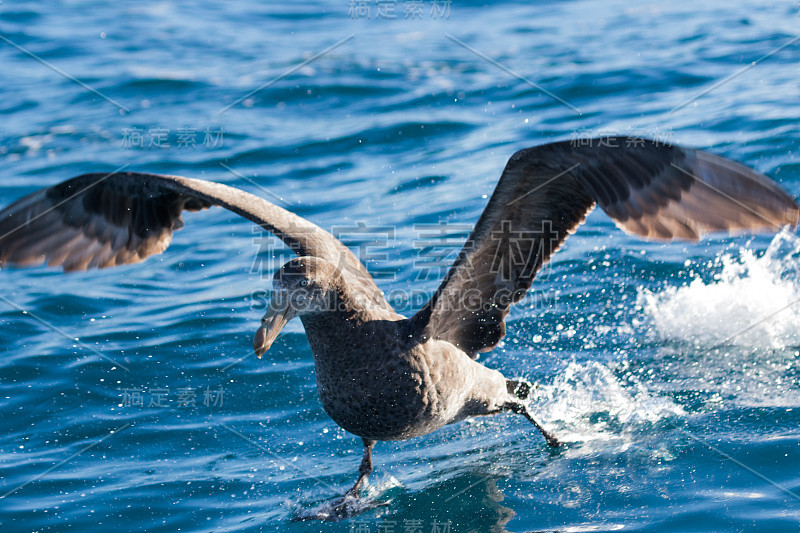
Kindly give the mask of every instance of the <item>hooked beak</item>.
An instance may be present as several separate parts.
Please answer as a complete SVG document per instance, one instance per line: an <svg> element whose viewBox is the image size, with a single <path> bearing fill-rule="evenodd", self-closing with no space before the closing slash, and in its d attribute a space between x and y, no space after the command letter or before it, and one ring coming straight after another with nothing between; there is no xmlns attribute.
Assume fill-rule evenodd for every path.
<svg viewBox="0 0 800 533"><path fill-rule="evenodd" d="M261 321L262 325L258 329L254 338L254 351L259 359L268 350L275 339L288 322L298 314L290 306L288 300L284 303L278 301L279 299L272 298L268 309Z"/></svg>

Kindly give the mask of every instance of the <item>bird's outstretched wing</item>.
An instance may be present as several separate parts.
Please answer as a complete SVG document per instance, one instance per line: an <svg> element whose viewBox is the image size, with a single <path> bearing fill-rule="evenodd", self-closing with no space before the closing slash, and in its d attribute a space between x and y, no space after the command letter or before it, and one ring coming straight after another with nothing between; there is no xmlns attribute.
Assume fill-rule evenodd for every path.
<svg viewBox="0 0 800 533"><path fill-rule="evenodd" d="M254 222L279 237L297 254L323 258L337 265L344 272L351 274L350 279L364 295L379 303L384 301L380 292L364 266L338 239L314 224L261 198L236 188L213 182L176 176L123 172L108 174L96 173L83 175L28 195L0 211L0 265L34 265L46 262L51 266L61 266L67 271L109 267L139 262L152 255L163 252L169 245L173 232L183 226L182 210L197 210L216 205L223 207Z"/></svg>
<svg viewBox="0 0 800 533"><path fill-rule="evenodd" d="M571 142L559 142L522 150L512 155L488 204L454 264L431 300L410 321L411 335L449 341L471 355L492 349L505 334L505 319L511 304L523 298L540 268L582 222L597 203L623 231L652 239L699 239L702 234L715 231L776 230L787 224L797 225L800 215L797 203L769 178L733 161L708 153L641 139L605 138Z"/></svg>

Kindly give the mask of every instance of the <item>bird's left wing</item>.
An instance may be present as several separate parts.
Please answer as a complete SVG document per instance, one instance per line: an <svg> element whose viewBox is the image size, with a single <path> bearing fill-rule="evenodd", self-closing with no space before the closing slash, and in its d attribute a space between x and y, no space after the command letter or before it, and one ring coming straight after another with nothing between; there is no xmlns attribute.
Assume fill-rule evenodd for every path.
<svg viewBox="0 0 800 533"><path fill-rule="evenodd" d="M510 159L487 206L450 271L431 300L409 322L412 335L449 341L471 355L492 349L505 334L505 319L511 305L523 298L540 268L577 228L595 205L599 205L624 231L647 238L666 240L675 238L697 240L703 234L715 231L776 230L785 225L796 225L800 219L800 210L795 201L770 179L742 165L712 154L641 139L606 138L572 142L559 142L522 150Z"/></svg>

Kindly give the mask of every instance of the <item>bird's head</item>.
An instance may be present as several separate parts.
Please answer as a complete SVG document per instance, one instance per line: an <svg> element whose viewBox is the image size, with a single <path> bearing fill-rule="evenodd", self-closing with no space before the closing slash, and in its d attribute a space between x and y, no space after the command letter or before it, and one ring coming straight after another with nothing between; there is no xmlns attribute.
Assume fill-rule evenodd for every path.
<svg viewBox="0 0 800 533"><path fill-rule="evenodd" d="M282 266L273 277L273 296L254 338L254 351L259 358L266 352L285 325L294 317L312 315L334 310L337 303L337 295L339 274L335 265L327 260L309 256L304 256L293 259Z"/></svg>

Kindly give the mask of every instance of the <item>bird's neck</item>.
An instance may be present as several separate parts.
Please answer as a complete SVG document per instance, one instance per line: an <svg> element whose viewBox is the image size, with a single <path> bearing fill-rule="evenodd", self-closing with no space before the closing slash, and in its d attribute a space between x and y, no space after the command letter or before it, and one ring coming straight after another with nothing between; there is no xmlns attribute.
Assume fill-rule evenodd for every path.
<svg viewBox="0 0 800 533"><path fill-rule="evenodd" d="M337 364L357 353L363 358L364 349L369 353L369 347L379 345L386 342L385 334L396 328L404 318L389 307L353 297L356 293L349 291L339 295L331 302L326 311L301 316L302 321L317 365Z"/></svg>
<svg viewBox="0 0 800 533"><path fill-rule="evenodd" d="M370 342L370 335L365 334L365 327L368 323L363 320L359 316L341 312L329 312L301 316L306 333L317 367L335 365L350 357L354 347Z"/></svg>

